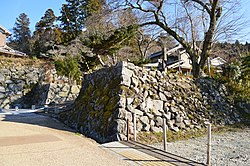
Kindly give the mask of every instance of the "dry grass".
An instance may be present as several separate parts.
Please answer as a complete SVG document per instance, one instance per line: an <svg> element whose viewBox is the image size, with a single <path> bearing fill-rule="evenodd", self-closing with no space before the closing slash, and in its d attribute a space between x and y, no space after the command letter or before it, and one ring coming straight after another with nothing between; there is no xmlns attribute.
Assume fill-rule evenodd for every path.
<svg viewBox="0 0 250 166"><path fill-rule="evenodd" d="M181 140L185 140L193 138L197 138L203 136L205 136L207 133L207 129L205 128L201 128L203 129L196 129L192 130L175 132L173 131L167 131L167 141L169 142L173 142ZM149 132L140 132L137 137L137 141L141 143L147 144L151 144L156 143L163 142L163 133L161 132L157 133ZM246 127L247 126L240 124L236 124L238 125L224 126L216 126L212 127L212 133L221 134L222 134L226 132L235 132L240 131Z"/></svg>
<svg viewBox="0 0 250 166"><path fill-rule="evenodd" d="M0 56L0 62L1 68L12 66L25 66L23 65L28 66L50 66L53 64L49 61L42 60L38 59L26 58L16 58L10 57Z"/></svg>

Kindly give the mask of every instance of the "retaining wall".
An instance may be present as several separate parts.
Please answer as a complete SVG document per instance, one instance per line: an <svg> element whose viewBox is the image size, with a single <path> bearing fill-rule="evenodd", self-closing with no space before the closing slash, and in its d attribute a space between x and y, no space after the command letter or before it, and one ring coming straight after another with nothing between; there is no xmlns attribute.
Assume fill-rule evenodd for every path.
<svg viewBox="0 0 250 166"><path fill-rule="evenodd" d="M147 70L126 62L122 62L111 68L105 68L90 74L84 76L82 88L78 97L75 102L74 108L70 111L61 114L61 119L66 123L75 128L82 133L100 142L104 142L116 140L122 140L126 139L127 127L126 119L132 120L134 114L137 114L137 132L143 131L162 132L163 117L167 119L167 125L169 130L177 131L182 130L199 129L205 126L204 123L208 121L217 124L232 124L240 121L238 113L232 105L228 102L226 97L227 93L225 86L217 83L211 79L201 79L195 80L189 77L155 70Z"/></svg>

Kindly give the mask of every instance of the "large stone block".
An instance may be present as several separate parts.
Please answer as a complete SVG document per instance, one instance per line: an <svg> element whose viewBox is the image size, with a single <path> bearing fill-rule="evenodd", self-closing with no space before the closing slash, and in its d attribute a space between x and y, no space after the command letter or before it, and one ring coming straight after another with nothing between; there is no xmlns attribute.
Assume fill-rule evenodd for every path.
<svg viewBox="0 0 250 166"><path fill-rule="evenodd" d="M162 127L163 125L163 119L161 117L157 117L155 120L155 123L157 127Z"/></svg>
<svg viewBox="0 0 250 166"><path fill-rule="evenodd" d="M159 100L153 100L149 98L147 98L146 101L146 108L158 111L159 110L163 110L163 101Z"/></svg>
<svg viewBox="0 0 250 166"><path fill-rule="evenodd" d="M5 94L0 92L0 99L1 99L5 98Z"/></svg>
<svg viewBox="0 0 250 166"><path fill-rule="evenodd" d="M172 119L171 118L171 112L168 112L164 114L164 117L168 120Z"/></svg>
<svg viewBox="0 0 250 166"><path fill-rule="evenodd" d="M131 80L131 84L135 87L137 87L139 83L138 79L134 77L132 77Z"/></svg>
<svg viewBox="0 0 250 166"><path fill-rule="evenodd" d="M5 81L5 77L2 75L0 75L0 82L4 82Z"/></svg>
<svg viewBox="0 0 250 166"><path fill-rule="evenodd" d="M127 107L126 107L128 111L133 112L134 112L134 107L131 106L133 105L127 105Z"/></svg>
<svg viewBox="0 0 250 166"><path fill-rule="evenodd" d="M0 93L6 92L6 91L5 87L1 86L0 87Z"/></svg>
<svg viewBox="0 0 250 166"><path fill-rule="evenodd" d="M125 109L121 108L120 107L117 111L117 118L122 119L124 119L125 121L127 112Z"/></svg>
<svg viewBox="0 0 250 166"><path fill-rule="evenodd" d="M127 105L131 105L134 100L134 98L128 98L130 97L126 98L127 100Z"/></svg>
<svg viewBox="0 0 250 166"><path fill-rule="evenodd" d="M142 121L142 124L149 124L149 118L147 116L144 116L140 117L140 119L141 123Z"/></svg>
<svg viewBox="0 0 250 166"><path fill-rule="evenodd" d="M161 92L160 91L159 96L162 101L167 101L167 99L165 95Z"/></svg>
<svg viewBox="0 0 250 166"><path fill-rule="evenodd" d="M139 121L138 120L136 125L137 131L141 131L143 127L142 123Z"/></svg>
<svg viewBox="0 0 250 166"><path fill-rule="evenodd" d="M124 85L125 86L130 87L131 83L131 79L130 76L126 75L121 75L121 81L120 85Z"/></svg>
<svg viewBox="0 0 250 166"><path fill-rule="evenodd" d="M127 126L126 121L119 119L116 120L117 126L117 132L120 133L126 133L127 131Z"/></svg>
<svg viewBox="0 0 250 166"><path fill-rule="evenodd" d="M121 75L125 75L131 78L134 72L131 70L125 67L123 67L122 70Z"/></svg>
<svg viewBox="0 0 250 166"><path fill-rule="evenodd" d="M73 85L71 88L71 93L75 94L79 94L80 90L78 86L77 85Z"/></svg>
<svg viewBox="0 0 250 166"><path fill-rule="evenodd" d="M134 113L137 115L142 116L144 114L143 111L142 111L138 109L134 109L134 110L133 114Z"/></svg>
<svg viewBox="0 0 250 166"><path fill-rule="evenodd" d="M126 98L122 96L120 96L120 98L118 102L118 106L121 108L126 108Z"/></svg>
<svg viewBox="0 0 250 166"><path fill-rule="evenodd" d="M13 84L13 81L9 79L8 78L5 82L5 84Z"/></svg>
<svg viewBox="0 0 250 166"><path fill-rule="evenodd" d="M181 115L179 113L175 118L177 123L181 123L183 121L183 117L179 116Z"/></svg>

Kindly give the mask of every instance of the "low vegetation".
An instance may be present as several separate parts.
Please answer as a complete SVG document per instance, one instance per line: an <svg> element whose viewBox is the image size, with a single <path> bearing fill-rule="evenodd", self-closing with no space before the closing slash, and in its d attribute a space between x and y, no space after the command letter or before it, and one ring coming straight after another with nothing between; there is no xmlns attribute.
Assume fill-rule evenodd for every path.
<svg viewBox="0 0 250 166"><path fill-rule="evenodd" d="M67 58L63 58L55 60L55 66L58 74L62 76L65 76L69 78L71 83L73 83L74 80L76 80L78 84L79 83L81 82L81 73L80 66L77 59L72 57L65 57Z"/></svg>
<svg viewBox="0 0 250 166"><path fill-rule="evenodd" d="M169 130L167 132L167 142L173 142L177 141L184 140L201 137L207 135L207 129L205 128L200 128L202 129L197 129L187 130L189 131L184 130L177 132L176 132ZM141 143L148 144L158 143L163 142L163 133L161 132L157 133L149 132L140 132L137 137L137 141ZM221 134L227 132L235 132L240 131L246 127L244 124L235 124L237 125L223 126L216 126L212 127L212 133L215 134Z"/></svg>
<svg viewBox="0 0 250 166"><path fill-rule="evenodd" d="M243 102L250 103L250 58L250 54L249 52L242 56L242 58L240 60L233 62L229 64L225 67L222 75L216 76L220 82L224 83L230 90L229 98L230 100L234 100L236 102Z"/></svg>
<svg viewBox="0 0 250 166"><path fill-rule="evenodd" d="M48 61L45 61L41 59L27 58L14 58L10 57L0 56L0 63L1 67L8 66L12 66L14 67L18 65L21 66L21 65L24 66L24 65L27 66L50 66L53 64Z"/></svg>

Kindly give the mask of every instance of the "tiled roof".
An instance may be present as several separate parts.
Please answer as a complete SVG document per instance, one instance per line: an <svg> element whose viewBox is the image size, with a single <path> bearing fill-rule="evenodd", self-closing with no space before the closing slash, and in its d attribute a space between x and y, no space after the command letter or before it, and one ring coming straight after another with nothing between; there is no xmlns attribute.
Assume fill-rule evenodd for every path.
<svg viewBox="0 0 250 166"><path fill-rule="evenodd" d="M3 46L5 47L0 47L0 53L4 54L5 55L11 55L21 57L26 57L28 56L24 53L13 49L7 46Z"/></svg>
<svg viewBox="0 0 250 166"><path fill-rule="evenodd" d="M0 31L3 31L1 32L9 36L10 34L11 36L11 32L7 30L7 29L0 25Z"/></svg>

